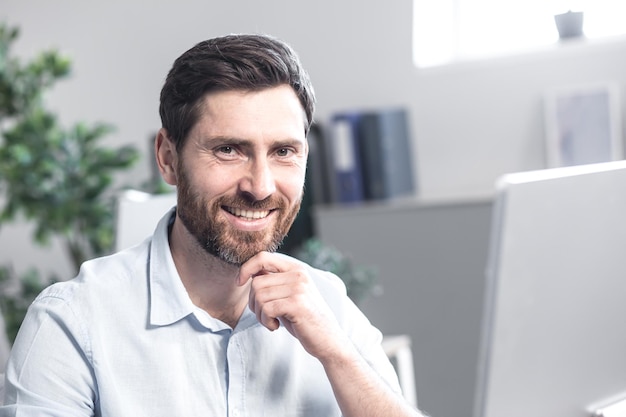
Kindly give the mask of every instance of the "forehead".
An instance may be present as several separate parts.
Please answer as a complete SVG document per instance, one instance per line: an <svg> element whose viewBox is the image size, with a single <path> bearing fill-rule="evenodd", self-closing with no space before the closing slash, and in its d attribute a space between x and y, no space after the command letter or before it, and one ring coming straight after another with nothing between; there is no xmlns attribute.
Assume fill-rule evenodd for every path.
<svg viewBox="0 0 626 417"><path fill-rule="evenodd" d="M270 137L284 139L300 139L305 140L306 120L306 114L297 96L291 87L286 85L255 91L247 91L235 90L212 92L205 96L200 107L200 116L197 123L192 132L200 133L211 136L230 136L238 138Z"/></svg>

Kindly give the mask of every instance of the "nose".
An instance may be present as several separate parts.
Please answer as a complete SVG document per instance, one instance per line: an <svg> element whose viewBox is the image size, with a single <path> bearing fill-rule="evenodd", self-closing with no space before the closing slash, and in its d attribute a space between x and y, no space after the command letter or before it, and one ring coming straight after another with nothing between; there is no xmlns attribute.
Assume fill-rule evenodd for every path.
<svg viewBox="0 0 626 417"><path fill-rule="evenodd" d="M243 193L247 194L257 201L263 200L273 194L276 190L275 178L270 165L266 159L256 159L250 162L245 175L240 184L240 189Z"/></svg>

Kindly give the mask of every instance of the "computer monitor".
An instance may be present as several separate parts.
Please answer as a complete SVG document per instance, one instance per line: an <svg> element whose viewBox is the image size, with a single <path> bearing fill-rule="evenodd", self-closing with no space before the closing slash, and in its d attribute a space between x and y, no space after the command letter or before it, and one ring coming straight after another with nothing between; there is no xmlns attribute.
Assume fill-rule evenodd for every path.
<svg viewBox="0 0 626 417"><path fill-rule="evenodd" d="M509 174L502 177L498 184L493 216L490 256L488 261L482 343L480 353L474 417L589 417L600 408L626 397L626 161Z"/></svg>

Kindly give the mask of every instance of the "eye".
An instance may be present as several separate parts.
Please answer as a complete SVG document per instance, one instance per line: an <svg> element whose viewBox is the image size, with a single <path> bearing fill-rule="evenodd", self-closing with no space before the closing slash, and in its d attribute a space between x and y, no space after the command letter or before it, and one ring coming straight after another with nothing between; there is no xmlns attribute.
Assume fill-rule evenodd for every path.
<svg viewBox="0 0 626 417"><path fill-rule="evenodd" d="M241 157L241 149L237 145L231 144L221 144L214 147L213 150L215 156L220 159L225 161L236 160Z"/></svg>
<svg viewBox="0 0 626 417"><path fill-rule="evenodd" d="M224 145L217 148L217 152L228 155L234 153L234 147L229 145Z"/></svg>
<svg viewBox="0 0 626 417"><path fill-rule="evenodd" d="M279 148L276 153L277 153L278 156L284 157L288 156L292 153L291 149L287 148Z"/></svg>

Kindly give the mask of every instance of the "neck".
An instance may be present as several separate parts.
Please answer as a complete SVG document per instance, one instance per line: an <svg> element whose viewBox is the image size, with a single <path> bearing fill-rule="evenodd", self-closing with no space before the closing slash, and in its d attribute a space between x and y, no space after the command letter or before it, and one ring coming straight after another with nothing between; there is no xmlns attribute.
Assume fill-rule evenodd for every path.
<svg viewBox="0 0 626 417"><path fill-rule="evenodd" d="M233 265L225 262L205 251L177 217L170 232L170 248L177 271L193 303L198 307L203 309L213 317L222 321L234 329L248 302L249 284L242 286L238 285L239 266Z"/></svg>

